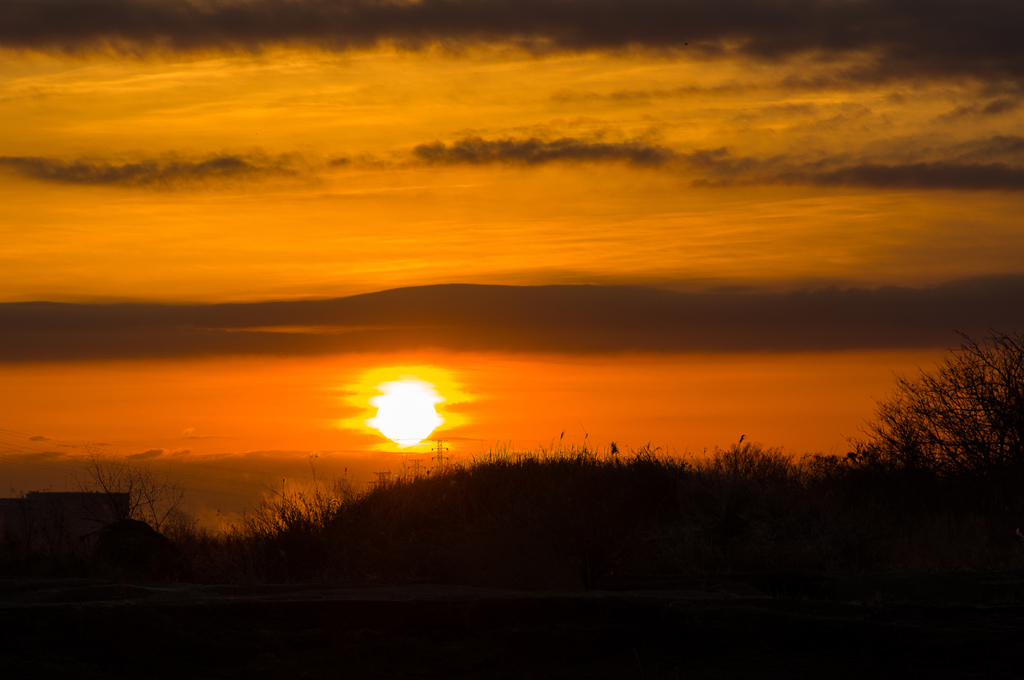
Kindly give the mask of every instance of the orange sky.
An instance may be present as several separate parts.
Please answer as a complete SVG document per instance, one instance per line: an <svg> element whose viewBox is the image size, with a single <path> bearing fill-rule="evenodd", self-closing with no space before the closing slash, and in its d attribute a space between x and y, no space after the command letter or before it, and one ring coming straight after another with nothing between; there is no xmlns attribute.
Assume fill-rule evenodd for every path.
<svg viewBox="0 0 1024 680"><path fill-rule="evenodd" d="M235 509L278 474L301 474L311 451L363 477L397 459L379 434L338 425L363 416L345 392L367 389L367 373L406 365L445 371L450 422L442 432L460 452L478 452L499 441L532 446L566 438L692 452L746 436L798 452L840 450L892 384L891 372L927 367L956 339L953 330L1020 329L1024 267L1024 70L1017 33L1024 9L996 0L951 0L938 11L895 0L841 3L751 2L439 0L399 3L232 2L13 0L0 8L0 429L0 481L15 489L64 484L64 467L87 444L160 464L211 461L250 473L241 491L223 469L215 484L195 473L198 513L214 505L197 487L215 485ZM255 308L245 322L222 323L193 303L320 300L406 287L450 283L527 286L579 284L643 286L696 296L665 301L633 289L595 293L577 322L558 323L576 304L552 288L519 300L487 288L471 308L458 291L431 288L429 304L451 316L427 333L412 301L382 303L380 314L333 307L295 323L288 308ZM184 322L172 308L120 307L116 319L84 302L193 304ZM728 319L734 309L763 312L754 320ZM17 306L30 301L77 303L61 308ZM494 321L512 303L506 327Z"/></svg>
<svg viewBox="0 0 1024 680"><path fill-rule="evenodd" d="M234 359L25 365L0 368L0 409L5 415L5 429L0 431L6 485L18 490L48 485L55 490L74 489L82 474L73 461L90 449L103 454L130 455L183 477L199 510L241 511L253 494L285 477L308 482L310 453L322 473L369 481L376 470L402 471L402 458L427 460L429 444L403 450L364 424L377 412L368 402L379 383L412 374L432 382L447 400L437 407L446 422L431 437L446 439L451 457L470 458L506 444L524 450L562 444L588 444L604 450L614 441L623 451L650 443L676 455L697 454L739 439L740 435L800 454L805 452L846 453L845 437L855 436L873 408L872 397L883 397L891 389L892 371L913 372L918 365L930 366L937 352L879 351L775 355L749 354L590 357L465 354L360 355L307 359Z"/></svg>
<svg viewBox="0 0 1024 680"><path fill-rule="evenodd" d="M785 88L786 79L822 71L822 65L704 61L645 54L581 54L538 57L492 48L453 53L376 50L342 53L279 48L257 55L188 55L140 59L7 53L0 68L0 184L2 252L0 300L156 299L169 301L341 295L423 283L690 283L916 285L994 273L1019 273L1024 250L1020 232L1020 191L916 187L911 180L834 177L832 186L806 186L822 179L768 179L819 162L832 169L936 163L986 164L1019 161L1022 121L1015 109L992 115L950 115L977 98L979 84L945 81L888 82L827 89ZM451 144L474 136L486 140L576 140L583 144L632 145L676 154L663 164L635 164L624 155L587 162L567 154L550 162L426 163L413 152L419 144ZM722 149L733 159L754 159L764 167L744 171L699 164L692 155ZM195 165L226 156L247 164L244 172L216 172ZM131 173L133 163L161 167L163 174Z"/></svg>

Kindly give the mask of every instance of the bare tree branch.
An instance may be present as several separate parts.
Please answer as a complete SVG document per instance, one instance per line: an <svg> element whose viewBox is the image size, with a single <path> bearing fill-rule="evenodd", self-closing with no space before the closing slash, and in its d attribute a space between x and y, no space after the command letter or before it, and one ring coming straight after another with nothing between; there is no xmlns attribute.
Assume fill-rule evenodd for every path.
<svg viewBox="0 0 1024 680"><path fill-rule="evenodd" d="M851 440L862 463L891 469L926 470L945 476L990 477L995 475L1024 473L1024 334L994 333L980 343L963 334L963 342L931 372L923 372L915 379L898 376L896 390L887 400L879 402L875 419L866 427L867 440Z"/></svg>
<svg viewBox="0 0 1024 680"><path fill-rule="evenodd" d="M79 480L79 488L84 491L96 491L107 494L120 519L134 519L144 521L158 531L170 517L174 517L184 499L185 489L179 481L171 479L170 474L155 474L148 464L141 463L129 457L103 457L91 449L88 454L85 469L88 479L85 483ZM128 494L127 507L115 502L114 494Z"/></svg>

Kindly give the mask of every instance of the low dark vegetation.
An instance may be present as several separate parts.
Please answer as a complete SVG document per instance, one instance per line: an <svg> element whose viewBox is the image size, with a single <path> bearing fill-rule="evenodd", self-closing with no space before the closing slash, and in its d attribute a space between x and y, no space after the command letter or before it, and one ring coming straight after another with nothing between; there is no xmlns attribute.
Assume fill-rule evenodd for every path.
<svg viewBox="0 0 1024 680"><path fill-rule="evenodd" d="M358 582L429 582L540 588L638 587L662 579L708 579L739 572L1004 569L1024 566L1024 553L1014 525L1024 514L1024 503L994 505L976 484L930 474L880 470L849 457L809 456L799 460L753 442L717 450L704 461L669 458L647 448L624 455L606 455L580 448L525 453L502 452L425 477L396 479L354 496L345 485L314 484L300 493L267 495L242 526L226 537L184 536L178 543L189 560L180 577L212 582L270 582L314 580Z"/></svg>
<svg viewBox="0 0 1024 680"><path fill-rule="evenodd" d="M800 460L753 442L713 451L706 459L674 459L647 448L618 456L577 448L519 453L505 450L425 476L397 478L355 495L350 484L317 480L300 491L266 494L240 525L224 535L211 535L186 522L164 528L165 543L141 532L111 531L91 557L21 556L16 562L8 559L3 572L21 576L88 575L147 580L166 579L218 583L257 583L310 581L451 583L549 589L564 588L638 587L667 579L702 580L749 572L1005 569L1024 567L1024 547L1014 531L1024 514L1021 498L1003 498L997 504L975 479L952 478L921 470L889 470L865 463L855 456L806 456Z"/></svg>

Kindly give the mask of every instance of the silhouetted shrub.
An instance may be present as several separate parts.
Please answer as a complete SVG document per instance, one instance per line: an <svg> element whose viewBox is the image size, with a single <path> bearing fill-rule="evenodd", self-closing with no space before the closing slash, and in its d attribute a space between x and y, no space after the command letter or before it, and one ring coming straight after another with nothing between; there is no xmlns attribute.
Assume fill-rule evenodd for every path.
<svg viewBox="0 0 1024 680"><path fill-rule="evenodd" d="M991 480L1011 476L1018 481L1024 474L1024 335L998 333L980 343L965 336L963 342L931 372L922 372L915 380L898 376L896 390L889 398L879 403L875 418L867 427L867 438L853 440L855 460L859 466L926 477L931 474L947 478L984 478Z"/></svg>
<svg viewBox="0 0 1024 680"><path fill-rule="evenodd" d="M224 576L216 577L216 567L203 572L211 579L268 581L337 580L378 582L410 581L538 588L598 588L644 582L653 576L722 575L730 572L971 567L1016 563L1005 545L992 547L978 530L980 515L955 510L962 505L948 487L907 489L903 472L860 467L847 458L818 455L796 460L779 449L752 442L714 450L707 459L682 459L643 449L629 455L603 454L585 448L496 453L424 476L393 479L358 495L326 501L326 490L307 489L270 498L237 534L224 538L225 555L205 563L222 565ZM924 501L909 501L917 492Z"/></svg>
<svg viewBox="0 0 1024 680"><path fill-rule="evenodd" d="M647 448L625 454L570 447L522 452L502 450L425 475L396 478L356 494L345 481L329 484L314 476L312 484L266 494L235 528L221 535L206 533L185 515L165 524L163 537L141 522L120 522L104 531L94 564L46 565L33 556L0 551L0 574L72 574L147 580L160 578L236 584L313 581L444 583L538 589L641 588L660 583L709 582L737 573L920 569L984 569L1024 567L1024 554L1009 523L1019 519L1018 506L978 502L978 493L988 496L992 482L980 477L967 484L927 469L866 464L855 457L812 455L797 459L780 450L749 442L715 450L707 457L679 458Z"/></svg>

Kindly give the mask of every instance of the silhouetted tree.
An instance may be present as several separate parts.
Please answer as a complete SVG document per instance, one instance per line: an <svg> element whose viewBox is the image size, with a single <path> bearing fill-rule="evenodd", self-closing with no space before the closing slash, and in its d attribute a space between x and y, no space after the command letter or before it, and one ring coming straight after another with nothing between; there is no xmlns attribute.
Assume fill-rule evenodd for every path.
<svg viewBox="0 0 1024 680"><path fill-rule="evenodd" d="M895 471L922 471L949 478L1020 477L1024 470L1024 335L996 333L978 343L962 333L963 342L931 372L922 371L916 379L898 376L896 389L888 399L879 402L875 418L866 428L867 439L851 439L855 449L851 456L857 465Z"/></svg>
<svg viewBox="0 0 1024 680"><path fill-rule="evenodd" d="M181 523L179 508L183 501L185 493L182 485L168 475L155 474L146 463L141 463L131 458L103 457L90 450L85 465L85 471L89 478L88 482L78 484L83 491L98 491L110 496L117 493L128 493L128 503L125 508L113 503L119 515L118 519L142 520L158 531L169 519L174 522Z"/></svg>

